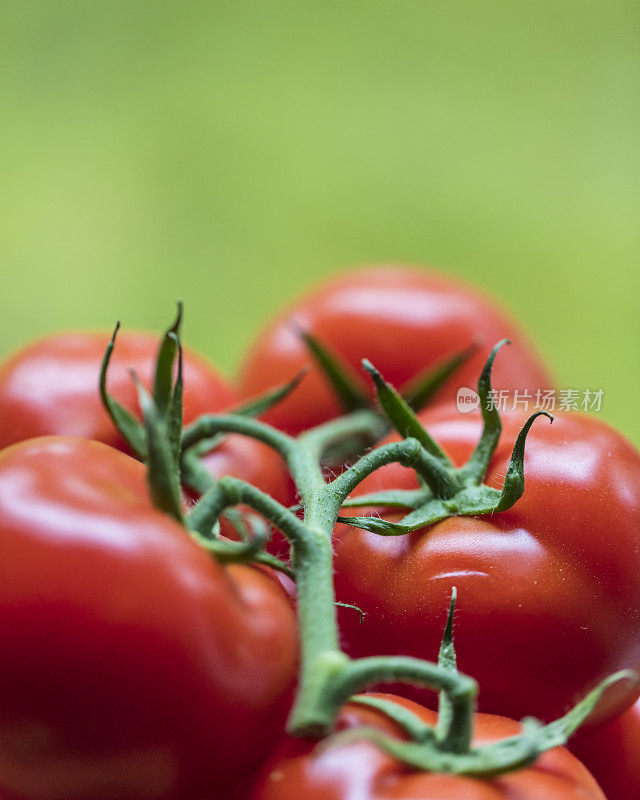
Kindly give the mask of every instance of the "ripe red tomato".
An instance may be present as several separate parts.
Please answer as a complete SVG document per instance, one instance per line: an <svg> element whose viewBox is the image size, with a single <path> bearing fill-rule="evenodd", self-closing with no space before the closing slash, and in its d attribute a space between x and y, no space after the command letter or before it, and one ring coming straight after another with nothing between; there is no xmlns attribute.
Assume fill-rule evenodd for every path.
<svg viewBox="0 0 640 800"><path fill-rule="evenodd" d="M367 742L356 742L317 749L316 743L303 740L285 739L270 758L261 772L249 800L359 800L514 800L607 800L584 766L564 748L555 748L542 755L534 766L489 780L467 777L413 771ZM374 727L388 734L399 734L396 725L378 711L350 703L340 713L338 728L343 731L361 726ZM518 734L520 724L506 718L479 714L475 717L474 744L478 746ZM432 726L437 719L434 713L410 701L383 695L416 714Z"/></svg>
<svg viewBox="0 0 640 800"><path fill-rule="evenodd" d="M0 447L41 435L67 435L93 439L125 451L130 452L103 407L98 390L100 367L110 336L102 333L64 333L43 338L18 351L0 366ZM269 447L254 440L236 436L226 438L222 445L204 459L205 465L215 477L227 474L247 480L288 505L293 501L293 492L288 473L281 460ZM123 332L119 334L109 367L108 386L110 393L127 408L138 410L137 394L130 373L133 368L149 389L152 383L159 338L151 334ZM184 355L184 420L186 425L202 414L221 411L237 401L236 390L209 363L187 349Z"/></svg>
<svg viewBox="0 0 640 800"><path fill-rule="evenodd" d="M388 653L430 658L437 651L442 625L441 613L453 586L457 586L456 645L460 670L478 680L480 710L517 718L533 715L547 721L562 715L600 681L620 668L640 668L640 454L621 435L596 418L576 412L558 413L552 426L539 421L532 429L526 444L524 494L511 510L490 516L449 518L408 536L384 537L340 525L335 534L336 591L340 601L357 605L367 613L361 625L355 613L342 613L342 635L348 653L354 656ZM478 416L460 414L455 407L438 407L420 416L428 429L457 466L466 462L481 434ZM515 438L526 417L516 412L505 417L503 434L485 483L500 488ZM356 493L417 487L415 473L396 464L381 469L361 484ZM638 690L624 683L599 704L600 719L610 718L634 702Z"/></svg>
<svg viewBox="0 0 640 800"><path fill-rule="evenodd" d="M153 507L146 494L144 466L124 454L93 441L62 437L45 437L11 446L0 453L0 795L7 800L161 800L195 800L207 795L223 798L228 788L249 777L283 727L297 666L297 639L294 612L284 590L268 570L239 565L222 568L176 522Z"/></svg>
<svg viewBox="0 0 640 800"><path fill-rule="evenodd" d="M487 350L503 337L511 338L515 345L496 362L493 384L498 389L535 391L539 388L552 388L554 382L515 324L488 298L477 289L444 275L417 268L388 266L367 268L336 277L293 304L260 333L241 370L240 391L245 396L254 395L290 379L310 358L293 325L311 332L361 375L361 358L366 357L399 389L426 368L480 340L481 348L456 374L438 396L442 399L452 399L460 386L475 387ZM291 433L297 433L340 414L341 410L332 390L314 366L295 392L264 416L267 421Z"/></svg>
<svg viewBox="0 0 640 800"><path fill-rule="evenodd" d="M580 758L591 771L601 786L609 800L629 800L640 797L640 701L621 716L596 731L587 731L582 735L578 734L570 749Z"/></svg>
<svg viewBox="0 0 640 800"><path fill-rule="evenodd" d="M52 335L36 341L13 354L0 368L0 448L29 438L45 435L67 435L93 439L121 449L127 448L102 405L98 390L100 367L110 336L106 334L81 332ZM138 409L136 390L129 371L134 369L148 389L152 383L159 338L151 334L123 332L119 335L109 368L108 387L111 394L128 408ZM221 410L235 402L235 390L211 365L194 353L187 351L184 358L184 419L186 424L200 415Z"/></svg>

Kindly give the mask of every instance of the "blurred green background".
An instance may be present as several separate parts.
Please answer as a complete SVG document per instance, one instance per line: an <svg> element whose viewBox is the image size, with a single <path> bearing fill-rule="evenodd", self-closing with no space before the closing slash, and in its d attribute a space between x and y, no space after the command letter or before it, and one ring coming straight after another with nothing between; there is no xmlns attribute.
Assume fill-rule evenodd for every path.
<svg viewBox="0 0 640 800"><path fill-rule="evenodd" d="M287 0L50 2L0 1L0 175L1 353L51 329L110 326L119 317L126 326L159 329L171 317L175 297L186 299L186 340L231 373L256 330L283 302L326 275L362 262L401 261L434 264L486 287L523 319L557 374L561 387L605 388L603 415L640 443L640 226L640 5L635 1L493 1L325 0L314 4Z"/></svg>

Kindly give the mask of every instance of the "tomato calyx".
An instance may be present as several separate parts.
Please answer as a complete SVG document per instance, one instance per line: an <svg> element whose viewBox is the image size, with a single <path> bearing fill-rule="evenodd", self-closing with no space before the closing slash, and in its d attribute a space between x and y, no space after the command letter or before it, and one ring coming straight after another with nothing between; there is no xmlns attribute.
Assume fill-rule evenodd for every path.
<svg viewBox="0 0 640 800"><path fill-rule="evenodd" d="M339 521L381 535L401 535L415 531L451 516L474 516L509 510L524 493L524 454L526 438L533 423L540 416L545 416L553 423L553 417L545 411L537 411L529 417L517 437L502 488L498 490L483 483L490 462L499 441L502 425L497 407L489 402L491 395L491 372L497 352L509 341L505 339L497 343L487 359L478 382L478 394L483 420L483 430L476 448L464 466L456 469L447 455L431 437L407 402L382 376L371 363L365 360L363 365L373 379L380 404L390 422L403 437L411 437L419 442L430 457L418 474L422 487L416 490L389 491L349 498L343 507L364 507L403 508L409 512L398 522L392 522L377 516L339 517Z"/></svg>
<svg viewBox="0 0 640 800"><path fill-rule="evenodd" d="M334 443L334 448L324 451L324 461L327 465L342 463L360 454L383 438L390 430L388 420L380 413L367 391L364 382L357 373L323 342L317 337L295 323L291 323L295 333L303 342L309 355L336 396L343 410L342 425L343 434L340 441ZM415 412L423 409L452 375L477 352L478 344L474 341L468 346L443 359L420 373L403 388L402 397ZM349 421L353 421L354 431L349 430ZM367 419L367 427L362 426L363 419Z"/></svg>
<svg viewBox="0 0 640 800"><path fill-rule="evenodd" d="M343 363L339 356L318 338L300 326L295 325L294 330L303 342L309 354L335 393L341 404L345 414L363 409L376 410L363 383L358 376L347 364ZM429 402L444 383L467 361L477 352L478 343L473 341L470 345L421 372L403 388L402 396L414 410L419 411Z"/></svg>
<svg viewBox="0 0 640 800"><path fill-rule="evenodd" d="M356 741L369 741L395 759L417 770L489 778L522 769L533 764L547 750L564 745L593 711L603 694L612 686L622 680L638 680L634 672L622 671L609 677L563 717L545 726L534 718L522 720L522 732L518 735L475 748L471 746L471 726L466 724L473 715L472 701L469 697L469 716L460 716L456 722L450 696L445 692L440 693L438 708L438 723L434 726L428 725L409 709L384 698L359 695L351 698L350 702L372 707L394 720L407 737L401 740L374 728L361 727L338 733L327 738L320 746L326 749ZM457 674L456 657L453 636L453 622L457 592L454 586L438 659L438 667Z"/></svg>
<svg viewBox="0 0 640 800"><path fill-rule="evenodd" d="M183 313L183 302L178 300L176 315L172 323L163 334L157 354L153 390L153 414L165 419L172 447L177 457L182 454L182 436L197 433L198 420L183 429L182 406L183 376L182 353L180 335ZM99 391L103 405L115 426L136 456L143 461L147 460L148 433L147 426L112 396L107 389L108 370L120 327L118 320L103 357L99 379ZM209 487L211 479L207 472L200 466L197 459L218 447L225 437L222 433L199 441L190 456L180 467L182 485L201 493ZM273 407L295 390L307 372L307 368L302 368L291 380L241 404L232 409L232 413L253 417L259 416ZM144 395L138 381L138 396L141 408ZM176 354L179 359L175 369Z"/></svg>
<svg viewBox="0 0 640 800"><path fill-rule="evenodd" d="M198 461L198 456L209 452L221 442L222 434L201 442L191 458L183 461L182 440L184 436L182 410L183 386L183 353L179 334L182 318L182 303L178 301L176 317L162 337L158 352L152 396L147 392L136 373L132 371L131 376L136 386L138 401L143 417L142 423L106 391L107 371L121 323L117 323L103 359L99 383L102 400L114 423L131 448L146 465L147 485L155 506L186 527L192 536L221 563L261 563L294 577L288 565L264 550L270 534L270 527L256 515L249 517L230 507L225 514L241 540L236 541L221 537L218 523L203 537L196 524L192 524L184 513L181 490L183 484L200 492L210 488L214 480ZM303 370L288 383L243 404L234 412L240 415L259 414L279 401L296 387L304 375Z"/></svg>

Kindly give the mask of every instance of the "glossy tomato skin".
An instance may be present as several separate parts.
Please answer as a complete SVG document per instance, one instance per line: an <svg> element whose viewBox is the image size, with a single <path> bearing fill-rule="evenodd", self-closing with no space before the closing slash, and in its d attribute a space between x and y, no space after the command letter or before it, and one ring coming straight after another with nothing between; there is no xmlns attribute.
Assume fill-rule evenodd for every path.
<svg viewBox="0 0 640 800"><path fill-rule="evenodd" d="M50 435L70 435L96 440L129 453L128 448L103 408L98 390L98 380L102 359L109 340L107 333L64 333L43 338L18 351L0 366L0 448L37 436ZM216 477L228 474L249 481L287 505L293 502L294 492L284 463L271 449L258 441L238 436L230 436L214 451L204 458L205 467ZM119 334L109 367L108 388L111 394L128 408L139 412L136 392L129 370L135 370L149 390L152 384L159 339L153 334L125 332ZM202 414L220 412L237 402L237 390L205 360L187 349L184 354L184 421L187 425Z"/></svg>
<svg viewBox="0 0 640 800"><path fill-rule="evenodd" d="M468 361L439 393L439 400L454 399L459 386L475 387L486 354L495 343L504 337L512 338L514 344L495 364L494 386L500 389L534 390L553 387L554 383L540 360L517 327L493 302L478 290L454 279L422 268L399 266L365 268L336 277L294 303L260 333L246 359L240 374L240 390L246 396L257 394L271 386L289 380L310 358L296 331L300 327L315 335L361 375L361 359L366 357L399 389L423 370L477 342L479 352ZM267 414L265 419L292 434L324 422L342 412L332 391L314 366L293 394Z"/></svg>
<svg viewBox="0 0 640 800"><path fill-rule="evenodd" d="M527 440L525 462L526 492L511 510L491 516L450 518L409 536L382 537L339 525L335 531L337 599L360 606L367 614L361 624L345 611L341 616L344 645L356 657L380 652L413 655L432 660L437 653L452 585L457 587L456 640L459 668L480 682L480 710L517 718L532 715L548 721L561 715L603 679L620 668L640 668L640 455L622 436L596 418L573 412L557 414L552 426L544 419L536 421ZM480 419L443 407L422 415L428 429L459 466L467 460L480 434ZM512 414L505 417L503 435L487 476L488 485L500 488L514 441L526 415ZM395 464L378 471L359 487L360 492L416 486L414 473ZM637 698L637 689L626 682L600 702L594 721L613 717ZM408 686L401 691L414 697Z"/></svg>
<svg viewBox="0 0 640 800"><path fill-rule="evenodd" d="M534 766L490 780L412 771L368 743L360 742L319 749L314 742L286 739L279 746L262 771L248 800L362 800L524 800L607 800L584 766L564 748L556 748L541 756ZM360 726L375 727L391 735L399 733L393 722L376 711L352 704L342 709L338 722L339 729L350 729ZM474 744L478 746L517 734L520 729L519 724L506 718L486 715L475 715ZM385 697L411 710L429 724L435 724L436 715L413 702L386 695Z"/></svg>
<svg viewBox="0 0 640 800"><path fill-rule="evenodd" d="M230 788L249 777L284 724L298 663L294 613L283 589L268 571L241 565L221 568L177 523L152 507L147 497L143 465L123 454L92 440L45 436L7 448L0 455L0 795L5 800L189 800L204 797L225 798Z"/></svg>
<svg viewBox="0 0 640 800"><path fill-rule="evenodd" d="M0 366L0 448L30 438L46 435L67 435L93 439L121 449L127 449L104 409L98 391L100 367L110 336L105 333L76 332L51 335L31 343L11 356ZM108 389L113 396L128 408L138 409L136 390L129 371L134 370L149 389L152 383L159 338L153 334L124 332L119 335L113 352L108 375ZM203 413L219 411L235 402L235 390L216 370L197 354L186 350L184 361L184 419L186 424Z"/></svg>
<svg viewBox="0 0 640 800"><path fill-rule="evenodd" d="M576 737L570 748L591 771L604 791L608 800L629 800L640 797L640 701L618 718L595 731L588 731Z"/></svg>

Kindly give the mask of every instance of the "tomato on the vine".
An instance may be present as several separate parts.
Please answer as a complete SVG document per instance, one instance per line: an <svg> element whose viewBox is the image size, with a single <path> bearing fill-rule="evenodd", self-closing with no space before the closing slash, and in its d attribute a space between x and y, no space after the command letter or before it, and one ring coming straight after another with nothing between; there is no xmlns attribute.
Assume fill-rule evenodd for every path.
<svg viewBox="0 0 640 800"><path fill-rule="evenodd" d="M606 676L621 668L640 668L640 455L630 443L599 419L576 412L560 412L552 424L535 424L526 443L524 494L510 510L488 516L450 517L405 536L382 536L340 524L335 531L335 581L338 600L358 606L365 614L361 624L356 613L345 608L341 616L341 631L346 651L353 656L400 653L429 659L439 644L440 612L454 584L458 591L456 638L459 668L480 682L480 710L518 718L533 714L547 722L561 715ZM440 406L420 415L427 429L458 467L467 461L480 437L480 415L463 415L453 406ZM502 486L514 441L526 418L521 412L504 416L502 436L484 483L497 488ZM361 484L354 494L418 487L416 473L395 463L378 470ZM625 683L600 704L596 721L611 718L633 702L639 690ZM389 520L397 511L379 510Z"/></svg>
<svg viewBox="0 0 640 800"><path fill-rule="evenodd" d="M37 436L50 435L78 436L99 441L127 452L128 448L103 407L98 389L101 364L110 335L98 333L65 333L44 337L17 351L0 366L0 448ZM272 450L256 440L230 436L204 458L204 466L216 477L228 474L247 480L286 504L293 502L291 484L282 460ZM130 371L134 371L148 389L152 384L158 347L157 336L145 333L120 332L112 355L108 375L108 390L126 408L138 410L137 392ZM220 412L237 401L237 390L203 358L187 349L184 354L184 378L183 417L186 425L203 414Z"/></svg>
<svg viewBox="0 0 640 800"><path fill-rule="evenodd" d="M259 334L243 365L240 376L240 390L244 396L252 396L289 379L311 359L298 333L300 328L312 334L329 347L357 375L361 374L361 359L367 357L399 389L428 368L477 342L486 348L504 337L512 338L514 345L495 368L494 386L499 389L529 391L553 387L554 383L537 355L525 341L517 326L482 292L448 276L413 267L388 266L363 268L334 278L295 302ZM296 391L265 415L265 420L286 431L294 434L341 414L340 403L315 365ZM469 359L438 394L440 400L452 399L460 386L474 386L484 358L479 348L478 353Z"/></svg>
<svg viewBox="0 0 640 800"><path fill-rule="evenodd" d="M540 756L535 765L491 779L486 779L415 771L365 741L331 745L289 738L280 743L261 771L249 800L370 800L516 800L607 800L584 766L564 748L555 748ZM371 726L390 735L399 735L398 727L379 711L360 705L348 704L342 710L338 719L338 731ZM477 714L474 721L474 745L478 746L519 734L520 724L503 717ZM434 725L436 714L409 700L381 695L412 712L429 725Z"/></svg>
<svg viewBox="0 0 640 800"><path fill-rule="evenodd" d="M37 436L50 435L80 436L126 450L126 446L102 405L98 389L100 367L110 336L102 333L70 332L44 337L15 352L0 366L0 447ZM148 388L152 383L158 346L157 335L125 332L119 335L109 368L109 391L121 404L133 409L138 409L136 388L129 371L133 370ZM200 356L187 350L184 357L184 379L183 416L186 424L202 414L218 411L231 405L236 400L236 393L228 381Z"/></svg>
<svg viewBox="0 0 640 800"><path fill-rule="evenodd" d="M7 800L103 800L199 800L204 796L226 797L226 792L251 776L283 728L297 667L297 639L294 613L285 592L269 570L245 565L221 566L176 521L153 507L147 493L143 465L104 444L78 438L42 437L5 448L0 455L0 795Z"/></svg>
<svg viewBox="0 0 640 800"><path fill-rule="evenodd" d="M640 797L640 701L621 716L595 731L587 731L576 736L575 741L570 743L570 749L591 771L604 791L608 800L629 800Z"/></svg>

